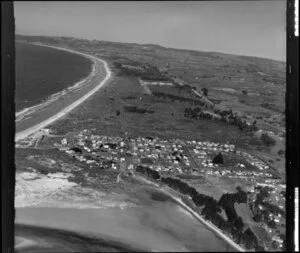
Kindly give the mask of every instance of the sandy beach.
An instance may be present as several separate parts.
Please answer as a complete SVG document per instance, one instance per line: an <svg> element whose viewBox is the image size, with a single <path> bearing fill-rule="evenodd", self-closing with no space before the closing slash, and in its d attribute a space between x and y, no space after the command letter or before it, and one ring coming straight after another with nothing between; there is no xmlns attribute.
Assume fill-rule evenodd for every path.
<svg viewBox="0 0 300 253"><path fill-rule="evenodd" d="M130 245L135 248L141 248L147 251L167 251L176 252L199 251L236 251L228 243L221 238L217 236L203 224L198 222L194 217L185 213L184 209L175 203L168 200L160 201L154 201L143 195L141 197L142 204L137 206L123 209L116 207L100 208L79 208L57 207L30 206L16 209L16 224L22 224L75 232L85 236L110 239ZM18 236L27 238L26 234L19 234Z"/></svg>
<svg viewBox="0 0 300 253"><path fill-rule="evenodd" d="M171 196L172 198L177 201L178 204L180 205L198 220L204 224L210 229L220 236L225 241L238 251L243 252L247 251L244 249L236 243L230 238L226 235L218 228L210 222L201 217L198 213L193 210L188 206L179 198L175 197L172 194ZM166 194L170 194L168 192L163 190Z"/></svg>
<svg viewBox="0 0 300 253"><path fill-rule="evenodd" d="M101 238L112 238L139 248L146 248L158 251L244 251L238 245L211 224L205 221L178 198L164 188L158 188L153 185L144 186L132 194L124 193L106 193L90 188L82 187L67 180L69 174L59 173L44 175L40 175L36 173L23 172L17 174L15 205L16 209L16 224L35 226L71 231L88 236L95 236ZM18 236L31 240L31 236L23 233Z"/></svg>
<svg viewBox="0 0 300 253"><path fill-rule="evenodd" d="M52 46L44 45L38 45L41 46L51 47L59 50L63 50L81 55L90 59L94 62L94 66L93 70L88 77L78 83L82 85L75 84L74 86L80 86L80 89L74 89L67 92L58 98L54 101L46 101L45 104L36 108L30 112L30 110L24 110L23 114L27 114L24 116L28 116L28 111L30 118L25 118L20 120L16 122L16 130L15 141L21 140L52 123L60 118L64 116L82 103L90 97L107 83L111 76L111 72L108 65L105 61L93 56L72 50ZM18 113L17 116L22 118L22 114L23 113Z"/></svg>
<svg viewBox="0 0 300 253"><path fill-rule="evenodd" d="M242 247L236 243L229 237L226 235L218 228L215 225L201 217L199 214L183 202L180 198L173 195L168 187L164 187L166 188L160 188L161 193L162 192L173 199L179 206L181 206L183 211L187 214L192 216L200 222L206 226L215 233L221 238L225 241L233 248L237 251L241 252L245 252L246 250ZM159 185L148 180L148 179L138 176L137 178L140 180L144 181L145 183L159 187Z"/></svg>

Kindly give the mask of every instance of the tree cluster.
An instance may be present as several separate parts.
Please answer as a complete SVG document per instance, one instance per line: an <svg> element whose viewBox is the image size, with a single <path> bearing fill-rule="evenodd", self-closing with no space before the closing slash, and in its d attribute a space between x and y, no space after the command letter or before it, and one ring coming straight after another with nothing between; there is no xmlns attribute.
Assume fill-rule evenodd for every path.
<svg viewBox="0 0 300 253"><path fill-rule="evenodd" d="M181 85L176 82L173 81L174 87L179 90L183 90L190 91L193 89L197 89L196 88L191 86L187 84Z"/></svg>
<svg viewBox="0 0 300 253"><path fill-rule="evenodd" d="M271 146L275 145L276 141L266 133L263 133L261 136L261 140L263 141L266 146Z"/></svg>
<svg viewBox="0 0 300 253"><path fill-rule="evenodd" d="M124 110L128 112L139 113L143 114L148 113L154 113L154 110L149 110L142 108L140 108L136 106L124 106Z"/></svg>
<svg viewBox="0 0 300 253"><path fill-rule="evenodd" d="M186 117L194 119L205 119L212 120L217 119L211 113L203 111L202 110L200 107L197 107L193 109L191 108L185 108L184 113L184 117Z"/></svg>
<svg viewBox="0 0 300 253"><path fill-rule="evenodd" d="M232 235L235 240L239 243L245 245L247 249L262 249L259 245L258 240L252 231L248 228L243 233L244 224L241 218L236 213L234 206L234 202L241 203L247 203L247 196L246 192L242 191L240 187L237 188L238 193L228 194L223 194L219 202L211 197L204 194L198 193L197 190L186 183L177 178L169 177L161 177L159 173L156 171L144 166L137 166L136 171L141 173L146 174L153 179L159 179L171 188L178 191L182 194L190 196L194 204L198 206L198 207L202 207L201 211L201 215L206 219L210 221L219 228L224 231ZM228 220L225 220L221 215L221 208L223 208L227 214Z"/></svg>
<svg viewBox="0 0 300 253"><path fill-rule="evenodd" d="M206 88L202 88L201 90L204 96L208 96L208 89Z"/></svg>
<svg viewBox="0 0 300 253"><path fill-rule="evenodd" d="M132 96L126 96L121 98L124 100L133 100L137 98L133 96Z"/></svg>
<svg viewBox="0 0 300 253"><path fill-rule="evenodd" d="M249 228L243 232L244 224L241 217L237 216L234 206L234 202L241 203L247 203L247 194L239 188L237 193L229 194L224 194L221 198L219 202L213 198L209 196L199 193L194 188L190 186L186 183L181 181L180 179L168 177L162 177L161 180L163 182L173 189L177 190L181 193L190 196L195 204L200 207L203 207L201 213L205 218L210 221L219 228L226 232L231 234L236 241L244 245L249 249L256 249L260 248L258 240L254 234ZM226 220L220 215L221 207L224 208L226 213L228 217L228 220Z"/></svg>
<svg viewBox="0 0 300 253"><path fill-rule="evenodd" d="M82 153L82 149L78 147L73 147L69 149L73 151L76 153Z"/></svg>
<svg viewBox="0 0 300 253"><path fill-rule="evenodd" d="M160 174L156 171L151 169L151 168L145 166L139 165L136 167L136 171L141 173L144 174L145 174L149 177L155 180L156 180L160 178Z"/></svg>
<svg viewBox="0 0 300 253"><path fill-rule="evenodd" d="M247 196L246 192L240 190L236 193L229 194L231 193L229 193L223 194L219 201L219 205L224 209L228 218L228 221L233 222L237 222L238 218L234 205L234 203L247 203Z"/></svg>
<svg viewBox="0 0 300 253"><path fill-rule="evenodd" d="M181 96L171 94L162 92L154 91L153 90L152 94L157 97L162 98L173 100L176 100L182 102L189 103L193 105L199 105L204 106L205 104L205 103L199 100L195 99L188 98Z"/></svg>
<svg viewBox="0 0 300 253"><path fill-rule="evenodd" d="M276 104L267 103L263 103L259 105L262 107L279 113L285 113L277 107Z"/></svg>
<svg viewBox="0 0 300 253"><path fill-rule="evenodd" d="M258 128L256 125L256 121L255 121L251 124L248 125L246 121L244 120L239 116L233 113L232 110L224 110L214 109L214 114L216 114L221 117L217 117L210 113L202 110L199 106L195 108L185 108L184 113L184 117L186 117L196 119L201 119L218 120L226 123L232 125L236 126L242 131L249 131L249 132L258 130Z"/></svg>
<svg viewBox="0 0 300 253"><path fill-rule="evenodd" d="M212 163L215 164L224 164L223 156L222 156L221 152L213 158Z"/></svg>
<svg viewBox="0 0 300 253"><path fill-rule="evenodd" d="M281 209L276 205L272 204L268 202L264 202L263 204L266 209L271 213L276 214L274 215L282 214L280 215L285 215L285 211Z"/></svg>
<svg viewBox="0 0 300 253"><path fill-rule="evenodd" d="M159 70L156 66L143 66L140 68L128 68L117 62L114 62L114 67L118 69L118 75L121 76L127 76L138 77L146 81L172 81L172 80L168 75L161 72Z"/></svg>

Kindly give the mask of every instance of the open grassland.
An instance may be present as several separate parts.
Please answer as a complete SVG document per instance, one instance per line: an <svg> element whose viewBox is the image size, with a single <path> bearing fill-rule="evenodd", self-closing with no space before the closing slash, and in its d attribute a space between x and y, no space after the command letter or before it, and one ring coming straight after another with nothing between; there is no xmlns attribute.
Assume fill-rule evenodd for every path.
<svg viewBox="0 0 300 253"><path fill-rule="evenodd" d="M280 117L278 126L271 117L277 114L283 115L285 110L285 64L281 62L253 57L231 55L212 52L204 52L166 48L155 45L140 45L132 43L121 43L98 41L92 41L60 37L25 37L19 36L18 39L24 39L31 42L42 42L57 46L66 47L97 56L106 60L112 65L116 62L138 72L142 72L145 66L155 66L161 73L160 78L165 78L175 80L180 84L186 84L199 89L204 88L208 88L208 97L212 99L218 99L220 106L224 105L230 108L238 109L243 115L257 120L257 124L259 124L274 131L284 132L284 117ZM269 123L264 119L270 119Z"/></svg>
<svg viewBox="0 0 300 253"><path fill-rule="evenodd" d="M208 140L218 142L228 142L247 147L247 144L257 145L261 144L260 140L253 138L252 135L239 131L236 127L214 121L204 120L206 119L196 121L189 119L183 117L185 107L190 105L176 101L169 101L165 99L160 99L143 93L143 89L136 79L120 77L114 77L114 80L107 86L103 92L100 92L79 108L60 121L56 122L51 128L58 132L56 134L64 134L70 131L82 129L95 129L99 134L112 136L116 135L141 136L155 136L167 138L177 138L191 140ZM144 114L128 112L124 110L124 106L135 106L155 112L150 114L146 113ZM131 99L123 99L129 96L131 96ZM116 115L119 110L120 114Z"/></svg>
<svg viewBox="0 0 300 253"><path fill-rule="evenodd" d="M191 87L199 91L206 87L207 91L207 98L215 103L217 107L231 109L246 121L251 123L255 121L258 128L285 136L285 63L253 57L238 56L219 53L172 49L154 45L140 45L132 43L119 43L99 41L92 41L69 38L43 37L24 37L20 36L16 38L32 42L38 42L67 48L90 54L106 60L113 73L113 78L106 87L64 118L51 126L59 133L64 133L85 128L90 129L96 129L100 134L130 136L155 136L167 138L176 138L214 141L215 142L229 142L253 152L259 152L284 176L284 157L278 157L278 151L285 150L284 137L280 139L276 138L276 145L272 147L265 145L258 136L239 131L236 127L221 122L204 119L195 120L183 117L185 108L198 106L182 100L187 98L197 100L197 96L184 87ZM141 85L140 78L152 79L156 81L173 82L174 86L150 85ZM170 97L166 98L150 94L156 91L173 96L179 96L181 100Z"/></svg>

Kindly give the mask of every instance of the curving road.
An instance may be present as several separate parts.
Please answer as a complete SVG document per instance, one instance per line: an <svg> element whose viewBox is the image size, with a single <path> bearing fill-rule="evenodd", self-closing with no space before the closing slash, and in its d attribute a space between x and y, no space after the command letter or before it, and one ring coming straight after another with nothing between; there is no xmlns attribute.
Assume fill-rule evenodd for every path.
<svg viewBox="0 0 300 253"><path fill-rule="evenodd" d="M96 81L99 82L96 86L89 90L84 94L79 97L75 97L76 100L69 98L69 100L61 101L59 105L57 102L53 102L47 107L32 113L29 120L22 120L16 124L16 129L15 142L23 139L37 131L43 128L64 116L82 103L90 97L102 87L103 87L110 78L112 74L108 66L107 62L96 57L86 54L72 50L68 49L45 45L38 45L40 46L44 46L79 54L92 60L96 65L96 66L90 75L91 80L89 80L92 84ZM103 80L101 75L104 66L105 74ZM102 79L98 80L100 76Z"/></svg>

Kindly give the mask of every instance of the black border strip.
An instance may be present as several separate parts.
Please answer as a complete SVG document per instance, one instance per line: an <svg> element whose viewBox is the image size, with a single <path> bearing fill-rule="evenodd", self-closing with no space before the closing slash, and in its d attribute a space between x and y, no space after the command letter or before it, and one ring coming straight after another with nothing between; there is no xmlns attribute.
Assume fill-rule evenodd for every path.
<svg viewBox="0 0 300 253"><path fill-rule="evenodd" d="M15 33L14 15L13 2L1 2L1 81L1 186L2 208L2 252L14 252L14 219L15 215L14 210L14 193L15 177L14 154L15 142L14 144L15 122L15 106L14 101L15 79L15 45L14 41Z"/></svg>
<svg viewBox="0 0 300 253"><path fill-rule="evenodd" d="M2 215L2 252L14 252L14 194L15 176L14 153L15 113L14 95L15 83L15 67L14 63L15 53L14 41L15 33L13 2L1 2L1 101L1 177ZM287 194L286 198L287 218L287 237L286 239L287 251L294 251L294 191L295 187L299 187L299 85L299 37L295 37L294 33L295 21L294 6L295 0L286 0L286 6L287 30L286 34L287 50L286 81L287 85L286 96L286 114L287 118L286 123L286 172Z"/></svg>
<svg viewBox="0 0 300 253"><path fill-rule="evenodd" d="M287 22L286 41L287 45L286 56L287 54L286 77L287 86L286 95L286 139L286 182L287 186L286 191L286 225L287 229L286 234L286 239L287 251L295 251L294 243L295 217L294 201L295 195L294 191L295 187L299 187L299 37L295 37L295 0L287 0Z"/></svg>

